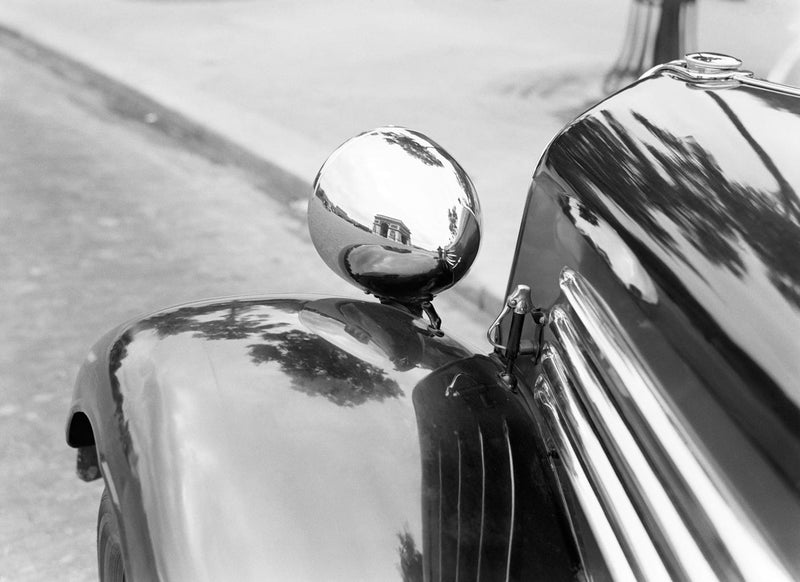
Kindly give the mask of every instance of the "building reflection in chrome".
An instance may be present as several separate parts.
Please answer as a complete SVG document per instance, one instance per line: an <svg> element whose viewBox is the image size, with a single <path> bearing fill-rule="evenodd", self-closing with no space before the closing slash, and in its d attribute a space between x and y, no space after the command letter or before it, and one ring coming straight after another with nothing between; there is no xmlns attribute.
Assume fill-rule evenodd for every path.
<svg viewBox="0 0 800 582"><path fill-rule="evenodd" d="M402 244L411 245L411 231L401 220L376 213L373 225L373 232L381 236Z"/></svg>

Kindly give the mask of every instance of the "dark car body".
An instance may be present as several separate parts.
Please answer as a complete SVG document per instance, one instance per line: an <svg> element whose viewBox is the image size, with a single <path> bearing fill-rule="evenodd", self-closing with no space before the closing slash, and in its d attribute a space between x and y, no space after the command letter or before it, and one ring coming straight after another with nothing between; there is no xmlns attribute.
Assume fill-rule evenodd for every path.
<svg viewBox="0 0 800 582"><path fill-rule="evenodd" d="M779 580L800 577L800 385L800 197L800 101L794 91L724 70L698 70L673 62L580 115L552 141L534 174L507 291L528 284L541 319L524 323L522 353L510 362L508 345L484 356L427 323L416 310L395 303L312 297L255 297L214 300L175 307L120 326L98 341L80 371L67 428L68 443L79 448L79 471L88 478L103 475L119 524L126 579L143 580L480 580L672 579ZM507 318L499 336L510 334Z"/></svg>

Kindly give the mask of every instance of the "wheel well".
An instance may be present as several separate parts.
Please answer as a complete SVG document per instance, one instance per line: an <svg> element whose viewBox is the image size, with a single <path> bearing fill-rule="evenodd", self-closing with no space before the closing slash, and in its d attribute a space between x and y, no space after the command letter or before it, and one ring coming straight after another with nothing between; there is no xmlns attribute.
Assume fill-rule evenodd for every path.
<svg viewBox="0 0 800 582"><path fill-rule="evenodd" d="M101 476L95 439L92 427L88 417L85 413L78 411L72 414L67 432L67 441L70 446L78 449L76 460L76 473L83 481L93 481Z"/></svg>
<svg viewBox="0 0 800 582"><path fill-rule="evenodd" d="M67 433L67 441L68 445L74 448L92 446L96 444L91 424L87 415L83 412L77 411L71 417Z"/></svg>

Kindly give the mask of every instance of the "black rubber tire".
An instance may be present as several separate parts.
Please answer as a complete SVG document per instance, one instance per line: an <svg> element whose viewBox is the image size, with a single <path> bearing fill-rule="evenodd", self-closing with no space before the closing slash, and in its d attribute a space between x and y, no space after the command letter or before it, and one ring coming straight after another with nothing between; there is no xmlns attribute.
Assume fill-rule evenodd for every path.
<svg viewBox="0 0 800 582"><path fill-rule="evenodd" d="M125 582L125 575L119 526L116 514L107 489L104 489L101 499L98 513L97 534L98 569L100 582Z"/></svg>

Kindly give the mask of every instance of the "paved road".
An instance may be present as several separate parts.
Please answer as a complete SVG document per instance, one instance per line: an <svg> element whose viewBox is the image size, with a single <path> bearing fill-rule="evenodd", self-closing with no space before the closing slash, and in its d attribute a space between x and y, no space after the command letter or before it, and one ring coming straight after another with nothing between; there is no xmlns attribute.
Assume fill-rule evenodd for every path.
<svg viewBox="0 0 800 582"><path fill-rule="evenodd" d="M548 2L527 0L398 0L389 3L370 0L281 0L241 2L191 1L3 0L0 4L0 36L5 26L109 75L288 170L301 179L309 180L330 150L352 135L378 125L403 125L423 131L449 150L470 174L482 198L486 230L482 252L468 281L492 305L500 294L497 282L506 279L525 197L539 155L563 124L602 95L601 81L622 48L629 11L636 1L561 0ZM765 75L797 35L798 0L703 0L697 3L697 48L730 53L742 58L746 67Z"/></svg>
<svg viewBox="0 0 800 582"><path fill-rule="evenodd" d="M101 485L80 483L74 475L74 455L63 442L63 424L77 367L92 341L112 324L150 309L206 296L296 290L353 295L352 289L328 272L310 247L303 218L256 187L248 175L207 162L147 127L120 120L105 110L97 94L71 85L30 63L0 50L0 280L0 581L95 580L94 528ZM460 315L444 297L439 306L445 321L475 340L486 324Z"/></svg>

